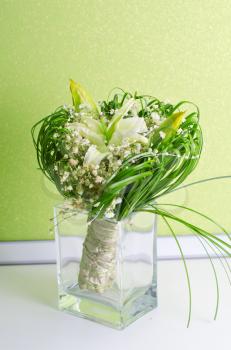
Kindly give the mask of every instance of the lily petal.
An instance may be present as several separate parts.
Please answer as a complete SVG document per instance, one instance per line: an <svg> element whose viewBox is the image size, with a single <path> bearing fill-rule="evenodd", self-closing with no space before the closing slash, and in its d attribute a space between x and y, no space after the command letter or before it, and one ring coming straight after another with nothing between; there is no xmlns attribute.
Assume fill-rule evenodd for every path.
<svg viewBox="0 0 231 350"><path fill-rule="evenodd" d="M78 131L82 137L84 137L90 141L93 145L96 145L101 147L105 147L104 138L102 134L95 132L88 128L85 124L76 122L77 123L72 123L72 125L70 127Z"/></svg>
<svg viewBox="0 0 231 350"><path fill-rule="evenodd" d="M138 117L132 117L130 118L122 119L118 124L116 129L112 136L112 137L109 143L112 144L118 145L122 143L123 139L130 139L132 142L137 141L147 144L147 140L144 136L140 135L139 134L147 131L147 127L144 118Z"/></svg>
<svg viewBox="0 0 231 350"><path fill-rule="evenodd" d="M108 132L108 136L109 140L110 140L112 136L116 129L117 125L123 117L127 114L130 109L134 107L135 103L135 101L134 99L130 99L125 105L120 108L120 109L114 116L109 124L107 134Z"/></svg>
<svg viewBox="0 0 231 350"><path fill-rule="evenodd" d="M144 136L140 134L136 133L137 134L132 135L134 136L128 137L128 142L131 143L135 142L139 142L143 144L148 144L149 142L148 138L147 138Z"/></svg>
<svg viewBox="0 0 231 350"><path fill-rule="evenodd" d="M100 121L97 120L90 117L82 117L81 120L81 122L85 124L89 129L97 133L102 134L101 126Z"/></svg>

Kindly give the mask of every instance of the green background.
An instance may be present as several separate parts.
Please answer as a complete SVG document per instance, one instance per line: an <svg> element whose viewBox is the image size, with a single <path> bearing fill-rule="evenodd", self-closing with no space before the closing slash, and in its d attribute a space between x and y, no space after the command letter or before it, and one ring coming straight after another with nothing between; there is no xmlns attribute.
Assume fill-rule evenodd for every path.
<svg viewBox="0 0 231 350"><path fill-rule="evenodd" d="M36 168L36 160L30 134L31 125L51 112L58 106L71 101L67 82L70 77L81 82L97 100L106 97L112 87L119 86L132 91L136 90L175 102L182 99L189 99L200 105L201 119L205 142L204 150L200 164L188 181L189 182L208 177L229 174L231 162L230 121L231 81L231 2L223 0L173 0L141 0L97 0L42 0L38 1L28 0L0 0L1 63L0 111L1 123L1 182L0 186L1 202L0 240L50 239L49 220L53 215L52 206L61 200L52 185L48 183ZM169 200L199 209L219 220L230 229L230 184L227 180L222 182L195 186L187 192L183 191L176 192ZM177 226L177 233L185 233L184 228ZM160 225L160 233L167 233L164 226Z"/></svg>

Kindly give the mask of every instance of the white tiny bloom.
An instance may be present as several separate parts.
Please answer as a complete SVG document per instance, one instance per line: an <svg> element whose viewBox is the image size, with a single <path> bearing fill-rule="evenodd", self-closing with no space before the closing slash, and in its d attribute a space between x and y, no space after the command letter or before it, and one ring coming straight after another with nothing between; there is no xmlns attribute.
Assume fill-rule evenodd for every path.
<svg viewBox="0 0 231 350"><path fill-rule="evenodd" d="M73 189L74 188L70 185L69 186L68 185L66 189L68 190L66 191L72 191Z"/></svg>
<svg viewBox="0 0 231 350"><path fill-rule="evenodd" d="M163 139L164 139L166 135L166 133L162 131L160 131L159 134L162 140Z"/></svg>
<svg viewBox="0 0 231 350"><path fill-rule="evenodd" d="M54 167L55 172L56 171L58 171L58 166L56 164Z"/></svg>
<svg viewBox="0 0 231 350"><path fill-rule="evenodd" d="M180 128L177 130L177 134L181 134L183 132L182 128Z"/></svg>
<svg viewBox="0 0 231 350"><path fill-rule="evenodd" d="M103 178L100 176L96 176L95 182L98 183L102 183L103 182Z"/></svg>
<svg viewBox="0 0 231 350"><path fill-rule="evenodd" d="M156 112L152 112L151 115L153 122L159 123L160 121L160 115Z"/></svg>
<svg viewBox="0 0 231 350"><path fill-rule="evenodd" d="M113 145L109 145L108 149L109 149L110 152L113 152L115 148Z"/></svg>
<svg viewBox="0 0 231 350"><path fill-rule="evenodd" d="M105 216L107 217L105 218L112 218L116 215L111 211L107 211L109 212L106 212Z"/></svg>
<svg viewBox="0 0 231 350"><path fill-rule="evenodd" d="M65 182L68 178L70 174L69 172L65 171L61 179L61 183Z"/></svg>
<svg viewBox="0 0 231 350"><path fill-rule="evenodd" d="M76 166L78 163L78 161L74 159L69 159L69 164L72 166Z"/></svg>
<svg viewBox="0 0 231 350"><path fill-rule="evenodd" d="M78 152L79 151L77 146L75 146L75 148L74 146L72 150L73 154L77 154Z"/></svg>
<svg viewBox="0 0 231 350"><path fill-rule="evenodd" d="M102 112L99 113L101 117L102 116L105 114Z"/></svg>
<svg viewBox="0 0 231 350"><path fill-rule="evenodd" d="M97 207L100 205L100 202L98 202L92 206Z"/></svg>
<svg viewBox="0 0 231 350"><path fill-rule="evenodd" d="M64 159L68 159L68 155L66 153L64 156Z"/></svg>
<svg viewBox="0 0 231 350"><path fill-rule="evenodd" d="M58 133L54 133L53 138L57 138L59 136Z"/></svg>
<svg viewBox="0 0 231 350"><path fill-rule="evenodd" d="M123 198L119 197L115 200L115 204L119 204L122 203L122 199Z"/></svg>
<svg viewBox="0 0 231 350"><path fill-rule="evenodd" d="M115 110L113 109L110 110L110 115L113 115L115 112Z"/></svg>

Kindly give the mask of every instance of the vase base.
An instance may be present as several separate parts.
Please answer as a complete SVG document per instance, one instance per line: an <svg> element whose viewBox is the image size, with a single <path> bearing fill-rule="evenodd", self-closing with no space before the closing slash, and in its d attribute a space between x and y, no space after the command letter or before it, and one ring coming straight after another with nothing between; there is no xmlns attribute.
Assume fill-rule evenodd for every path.
<svg viewBox="0 0 231 350"><path fill-rule="evenodd" d="M123 302L122 306L109 298L103 298L101 294L82 290L75 286L69 290L64 292L60 292L59 297L59 309L66 311L76 316L91 320L116 329L121 330L148 312L157 307L157 299L156 290L153 286L145 290L144 289L135 291L135 293Z"/></svg>

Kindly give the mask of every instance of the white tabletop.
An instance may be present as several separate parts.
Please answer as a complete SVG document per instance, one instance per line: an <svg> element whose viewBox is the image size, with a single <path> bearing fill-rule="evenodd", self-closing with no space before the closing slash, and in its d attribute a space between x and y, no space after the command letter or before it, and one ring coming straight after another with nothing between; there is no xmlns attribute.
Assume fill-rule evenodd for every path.
<svg viewBox="0 0 231 350"><path fill-rule="evenodd" d="M215 263L220 280L220 309L217 321L212 321L216 298L214 280L211 267L208 260L192 260L188 262L190 271L193 293L193 308L192 321L189 329L186 328L187 314L187 291L184 271L180 261L159 261L158 276L159 307L135 322L123 331L115 330L87 320L81 319L57 310L57 294L55 265L0 266L0 350L6 350L60 350L72 350L76 349L87 350L111 350L118 349L122 350L151 349L176 349L180 350L228 349L230 345L231 297L231 290L218 260Z"/></svg>

